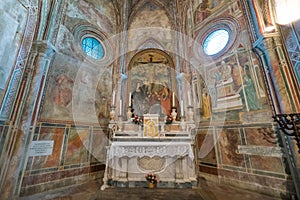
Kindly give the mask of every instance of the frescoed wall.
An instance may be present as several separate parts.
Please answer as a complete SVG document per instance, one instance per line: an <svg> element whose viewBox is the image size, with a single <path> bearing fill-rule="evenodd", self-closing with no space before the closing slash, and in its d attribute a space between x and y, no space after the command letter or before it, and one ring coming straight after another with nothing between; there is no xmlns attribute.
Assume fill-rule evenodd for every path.
<svg viewBox="0 0 300 200"><path fill-rule="evenodd" d="M270 56L271 63L264 63L253 49L257 42L255 36L259 30L264 31L269 22L265 11L268 5L261 0L243 1L205 0L187 1L183 0L171 1L148 0L116 1L104 0L44 1L29 1L22 0L0 3L0 102L2 102L0 128L0 185L7 179L5 192L21 190L20 196L24 196L91 181L96 181L102 184L108 141L111 131L108 126L112 107L112 90L116 93L116 101L121 99L123 116L114 116L120 120L124 119L129 105L133 105L133 114L156 113L170 114L175 92L175 104L178 114L173 127L184 128L180 122L188 122L191 134L196 140L194 148L199 178L211 178L219 182L223 182L263 191L285 194L293 190L291 181L283 150L274 127L271 107L272 101L265 85L271 80L278 84L274 91L280 97L286 97L287 91L298 93L297 87L285 91L285 84L292 87L292 76L284 76L287 65L278 65L278 58L284 59L286 52L276 46L280 56L272 52ZM280 28L286 48L298 82L300 84L299 42L300 26L298 22ZM229 40L222 51L213 55L200 55L200 51L204 49L203 42L210 32L223 27L228 31ZM103 44L104 56L103 61L88 57L81 47L82 39L87 36L95 37ZM25 152L32 141L54 141L53 154L45 156L27 156ZM267 46L278 39L271 35L260 35ZM255 10L259 18L257 24L253 24L249 15L255 15ZM291 99L283 98L281 107L288 107ZM266 68L270 68L270 79L263 73ZM181 100L184 104L182 113L179 113ZM52 52L51 56L46 55L45 47ZM16 113L9 118L12 108L15 108ZM246 8L253 3L258 7ZM2 166L8 168L8 176ZM202 147L207 147L206 152L202 152ZM268 48L263 56L268 56ZM127 101L129 93L131 101ZM23 163L20 167L15 163ZM24 42L25 48L20 48Z"/></svg>
<svg viewBox="0 0 300 200"><path fill-rule="evenodd" d="M74 120L78 122L89 122L98 123L95 118L99 120L99 123L104 124L109 120L109 111L111 92L111 70L104 70L102 73L92 69L85 68L79 65L73 63L75 61L69 58L69 60L62 57L57 56L50 72L43 108L42 115L42 121L67 121L71 122Z"/></svg>
<svg viewBox="0 0 300 200"><path fill-rule="evenodd" d="M206 78L200 78L199 84L197 84L197 88L200 88L200 93L205 93L205 90L210 95L212 103L212 111L216 113L219 111L232 111L230 110L246 111L268 109L266 102L266 93L264 87L262 75L256 56L252 53L243 51L224 58L221 62L214 63L205 67L206 72L202 75ZM197 92L197 99L202 99L197 90ZM246 56L241 56L245 54L246 52Z"/></svg>
<svg viewBox="0 0 300 200"><path fill-rule="evenodd" d="M287 50L290 56L290 60L294 70L298 82L300 85L300 20L297 21L289 26L282 26L281 29L283 33L284 39L286 44Z"/></svg>
<svg viewBox="0 0 300 200"><path fill-rule="evenodd" d="M19 74L21 72L13 71L13 69L18 55L22 40L26 24L26 19L28 14L28 10L18 1L11 1L0 5L0 48L0 103L3 102L7 105L2 110L3 113L0 115L0 118L2 114L4 118L8 117L12 105L8 102L12 102L15 94L8 95L4 101L4 93L7 87L11 87L8 90L12 89L13 90L17 87L17 83L13 83L14 81L18 82ZM14 77L11 82L9 86L9 81L11 77ZM9 93L13 93L12 91Z"/></svg>
<svg viewBox="0 0 300 200"><path fill-rule="evenodd" d="M133 15L129 25L128 40L129 41L128 46L129 51L135 50L139 48L141 44L142 44L150 38L153 38L165 48L171 51L174 51L174 40L175 36L172 32L172 25L170 20L168 14L164 8L160 7L156 4L151 2L150 2L143 5L138 12L138 15Z"/></svg>
<svg viewBox="0 0 300 200"><path fill-rule="evenodd" d="M40 133L37 140L41 140L39 141L46 140L53 140L54 142L53 150L52 151L52 155L46 156L38 156L32 157L33 161L31 169L35 170L37 169L41 169L58 167L61 163L60 164L62 157L61 153L63 145L65 130L64 128L48 127L42 127Z"/></svg>

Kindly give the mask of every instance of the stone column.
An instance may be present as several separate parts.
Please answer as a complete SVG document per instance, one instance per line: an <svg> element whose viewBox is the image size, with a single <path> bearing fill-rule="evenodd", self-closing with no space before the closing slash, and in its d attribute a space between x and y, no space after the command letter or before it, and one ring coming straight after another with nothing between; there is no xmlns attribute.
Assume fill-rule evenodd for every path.
<svg viewBox="0 0 300 200"><path fill-rule="evenodd" d="M15 135L14 139L11 143L11 148L10 161L6 163L6 169L5 184L2 189L1 195L1 199L11 199L18 198L25 169L28 157L29 146L33 138L37 117L40 110L41 100L43 96L46 79L51 61L55 52L53 45L45 41L37 41L33 43L27 66L23 78L24 89L23 94L20 100L20 105L19 109L24 111L19 115L20 121L20 125L17 125L9 130L7 134Z"/></svg>
<svg viewBox="0 0 300 200"><path fill-rule="evenodd" d="M0 111L1 118L7 120L5 123L8 124L8 128L3 130L2 134L6 136L1 138L5 141L3 141L0 154L0 200L3 194L5 179L7 170L10 166L9 162L14 163L15 161L11 156L15 142L18 137L17 130L19 121L16 121L19 119L22 112L20 108L23 104L22 99L24 91L24 86L27 79L23 78L27 60L30 53L31 44L34 37L35 25L37 21L37 15L36 11L37 3L36 1L22 2L27 9L28 15L23 35L20 33L22 38L22 42L20 44L18 55L16 59L14 68L9 85L9 88L6 93L6 96L1 106ZM10 55L11 52L9 52L10 57L15 55ZM4 50L8 51L11 49L6 49ZM15 134L11 133L14 132Z"/></svg>

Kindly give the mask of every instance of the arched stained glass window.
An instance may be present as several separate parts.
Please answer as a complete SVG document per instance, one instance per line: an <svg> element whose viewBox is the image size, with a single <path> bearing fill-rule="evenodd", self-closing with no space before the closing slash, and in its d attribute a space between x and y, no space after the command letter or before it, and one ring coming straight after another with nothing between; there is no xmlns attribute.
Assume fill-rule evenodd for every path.
<svg viewBox="0 0 300 200"><path fill-rule="evenodd" d="M95 59L99 60L103 58L104 56L104 49L102 45L96 38L91 37L87 37L82 40L82 48L86 54L87 55Z"/></svg>
<svg viewBox="0 0 300 200"><path fill-rule="evenodd" d="M229 39L229 34L227 30L223 29L219 29L210 33L205 39L203 43L203 49L205 54L211 56L216 54L220 52L225 48L228 43Z"/></svg>

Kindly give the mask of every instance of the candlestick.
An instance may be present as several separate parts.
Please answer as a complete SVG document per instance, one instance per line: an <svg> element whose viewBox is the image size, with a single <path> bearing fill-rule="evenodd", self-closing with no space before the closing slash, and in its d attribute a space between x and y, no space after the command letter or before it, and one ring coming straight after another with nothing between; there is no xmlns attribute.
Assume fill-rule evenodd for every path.
<svg viewBox="0 0 300 200"><path fill-rule="evenodd" d="M191 100L190 91L188 91L188 106L192 105L191 104Z"/></svg>
<svg viewBox="0 0 300 200"><path fill-rule="evenodd" d="M129 107L131 107L131 91L129 94Z"/></svg>
<svg viewBox="0 0 300 200"><path fill-rule="evenodd" d="M173 91L172 98L172 107L175 107L175 95Z"/></svg>
<svg viewBox="0 0 300 200"><path fill-rule="evenodd" d="M183 100L181 100L181 116L184 116L184 111L183 104Z"/></svg>
<svg viewBox="0 0 300 200"><path fill-rule="evenodd" d="M113 96L112 104L114 107L115 103L115 90L113 90L112 98Z"/></svg>
<svg viewBox="0 0 300 200"><path fill-rule="evenodd" d="M120 117L122 114L122 100L120 99L119 112Z"/></svg>

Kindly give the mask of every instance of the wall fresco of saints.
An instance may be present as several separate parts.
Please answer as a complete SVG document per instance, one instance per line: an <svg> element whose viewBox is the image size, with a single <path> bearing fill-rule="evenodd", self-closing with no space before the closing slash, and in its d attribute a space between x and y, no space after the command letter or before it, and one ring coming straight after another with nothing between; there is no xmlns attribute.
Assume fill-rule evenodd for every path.
<svg viewBox="0 0 300 200"><path fill-rule="evenodd" d="M134 114L141 115L148 113L157 114L163 114L170 115L171 109L172 92L171 79L171 68L163 64L147 64L143 65L139 65L131 69L131 83L132 101L132 105Z"/></svg>
<svg viewBox="0 0 300 200"><path fill-rule="evenodd" d="M129 74L129 81L128 83L129 91L132 95L132 107L134 115L153 114L166 115L170 115L171 112L173 88L176 88L172 80L174 68L170 66L170 61L165 57L167 56L153 50L149 50L151 51L142 52L134 57L131 63ZM178 100L173 100L176 102Z"/></svg>
<svg viewBox="0 0 300 200"><path fill-rule="evenodd" d="M53 66L49 73L49 77L47 81L48 82L41 116L41 121L66 121L85 122L105 124L109 122L109 111L111 92L111 71L109 68L100 72L81 66L74 65L71 60L64 59L64 57L56 56Z"/></svg>
<svg viewBox="0 0 300 200"><path fill-rule="evenodd" d="M242 53L237 53L224 58L220 62L209 65L205 67L206 72L204 77L197 81L198 85L202 81L200 88L200 95L198 90L196 93L200 108L202 111L206 109L203 94L207 93L210 97L212 112L226 111L235 110L244 112L265 109L267 108L266 97L263 80L263 76L259 62L254 53L240 52Z"/></svg>

